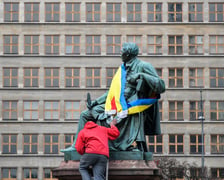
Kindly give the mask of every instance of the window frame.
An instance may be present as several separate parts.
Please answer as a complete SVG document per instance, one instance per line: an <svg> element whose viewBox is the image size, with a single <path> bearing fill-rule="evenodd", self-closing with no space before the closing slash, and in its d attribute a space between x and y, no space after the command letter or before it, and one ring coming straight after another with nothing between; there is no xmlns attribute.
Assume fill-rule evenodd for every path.
<svg viewBox="0 0 224 180"><path fill-rule="evenodd" d="M160 2L151 2L149 3L148 1L147 6L147 22L158 22L162 22L163 20L163 15L162 17L163 12L162 3ZM161 7L160 11L157 11L156 6L158 5L162 6ZM150 11L149 9L149 5L153 5L153 11ZM151 14L153 15L153 19L154 20L150 21L149 15ZM158 13L160 15L160 19L158 21L157 18Z"/></svg>
<svg viewBox="0 0 224 180"><path fill-rule="evenodd" d="M99 88L101 87L101 79L102 81L101 74L101 67L89 67L85 69L86 73L86 87ZM88 70L91 70L91 76L88 76ZM98 75L98 72L96 72L94 72L98 70L99 71L99 75L100 76L95 75L95 73L97 73ZM99 81L99 85L96 85L97 82L94 81ZM88 82L91 82L91 85L88 85Z"/></svg>
<svg viewBox="0 0 224 180"><path fill-rule="evenodd" d="M80 101L76 100L65 100L64 103L64 118L66 121L73 120L78 120L80 116L81 112L81 106ZM66 103L69 103L67 102L72 103L71 106L72 106L71 109L66 109ZM72 118L67 118L66 114L67 112L72 114ZM74 103L78 103L79 107L80 108L76 109ZM75 113L77 113L78 111L77 119L74 114Z"/></svg>
<svg viewBox="0 0 224 180"><path fill-rule="evenodd" d="M188 21L191 22L203 22L204 13L203 11L203 2L189 2L188 5ZM190 5L194 5L195 6L195 10L193 11L190 10ZM201 5L202 7L202 11L197 11L199 5ZM195 17L193 21L191 20L190 15L194 15L194 17ZM200 15L202 15L202 19L200 19L202 20L198 19L198 15L202 14Z"/></svg>
<svg viewBox="0 0 224 180"><path fill-rule="evenodd" d="M106 54L109 55L120 55L120 51L122 45L121 40L121 35L106 35ZM112 49L112 52L108 52L111 51L108 49ZM111 37L112 41L110 43L110 39ZM119 41L119 43L116 42ZM117 50L118 48L119 50Z"/></svg>
<svg viewBox="0 0 224 180"><path fill-rule="evenodd" d="M60 139L59 134L44 134L44 135L43 139L44 138L43 142L44 150L44 154L55 154L59 154L59 149L60 143L59 145ZM57 146L57 152L55 153L53 152L53 148L55 148L52 146ZM46 152L46 146L49 146L50 152ZM48 135L50 139L49 138L49 142L46 142L46 139ZM56 137L57 138L57 142L54 142L54 138Z"/></svg>
<svg viewBox="0 0 224 180"><path fill-rule="evenodd" d="M38 136L38 134L23 134L23 154L38 154L38 147L39 143L38 139L39 141ZM28 146L29 148L29 152L27 153L25 153L25 146ZM25 142L25 136L28 136L29 138L29 142ZM37 142L33 142L33 136L37 136L36 137ZM33 146L36 146L36 150L34 153L32 150Z"/></svg>
<svg viewBox="0 0 224 180"><path fill-rule="evenodd" d="M169 154L184 154L184 134L169 134L168 149L169 147ZM170 152L171 145L175 147L175 152ZM183 152L178 152L178 146L182 146ZM174 142L170 142L170 137L173 136L174 136L175 140ZM178 142L178 137L182 137L182 142Z"/></svg>
<svg viewBox="0 0 224 180"><path fill-rule="evenodd" d="M45 2L45 22L60 22L60 2ZM50 9L52 9L48 11L47 9L47 5L50 5ZM57 15L58 13L58 19L53 16L56 15ZM58 10L55 10L55 7L56 9L58 4ZM47 19L49 16L50 18L49 20Z"/></svg>
<svg viewBox="0 0 224 180"><path fill-rule="evenodd" d="M44 120L46 121L50 121L59 120L60 118L60 101L58 100L45 100L44 103ZM50 109L48 108L46 109L46 103L50 103L50 107L51 105ZM46 118L46 112L50 113L50 118ZM52 104L56 102L57 104L57 109L54 109L54 104ZM57 118L52 117L54 116L53 113L56 112L57 112Z"/></svg>
<svg viewBox="0 0 224 180"><path fill-rule="evenodd" d="M114 2L110 3L112 2L107 2L106 5L106 21L109 22L121 22L122 11L121 10L121 3L119 2ZM112 5L112 11L109 11L108 9L108 5ZM116 5L120 5L120 11L117 11L116 9ZM119 20L117 21L115 16L118 14L119 16ZM112 15L112 19L111 21L107 18L110 18L107 16Z"/></svg>
<svg viewBox="0 0 224 180"><path fill-rule="evenodd" d="M23 103L23 119L26 120L32 121L34 120L38 120L39 118L39 101L37 100L24 100ZM30 107L29 109L25 109L25 103L29 103L30 104L29 107ZM30 118L26 119L28 118L25 118L25 112L28 112L30 116ZM33 112L37 112L37 118L32 118ZM33 103L37 103L37 109L33 109Z"/></svg>
<svg viewBox="0 0 224 180"><path fill-rule="evenodd" d="M152 35L147 35L147 53L150 55L162 55L163 53L163 36L161 35L156 35L150 34ZM157 43L157 38L161 38L161 44ZM154 43L150 43L150 39L152 36ZM161 52L157 52L157 48L159 47L161 48ZM153 49L153 53L150 52L150 49Z"/></svg>
<svg viewBox="0 0 224 180"><path fill-rule="evenodd" d="M19 2L4 2L4 22L19 22L19 6ZM6 9L6 4L9 4L10 5L10 9L8 12ZM9 15L10 16L10 20L6 20L6 15ZM16 10L14 10L14 5L18 5L17 6L18 9ZM17 14L17 18L15 19L14 20L14 15Z"/></svg>
<svg viewBox="0 0 224 180"><path fill-rule="evenodd" d="M24 21L27 22L40 22L40 3L38 2L24 2L24 7L25 5L24 10ZM30 5L31 7L30 11L26 11L26 5ZM26 18L26 14L30 14L31 17L30 20L27 20ZM38 11L34 11L34 5L38 5ZM34 20L34 16L36 15L38 17L37 20Z"/></svg>
<svg viewBox="0 0 224 180"><path fill-rule="evenodd" d="M81 20L81 13L80 4L82 3L78 2L65 2L65 21L68 22L80 22ZM71 6L72 11L67 11L67 4L70 8ZM70 20L68 20L68 16L69 14L71 15L72 19ZM80 7L79 8L79 11L76 11L76 6ZM77 20L76 17L76 16L78 16Z"/></svg>
<svg viewBox="0 0 224 180"><path fill-rule="evenodd" d="M168 110L169 115L168 113L169 117L169 121L184 121L184 101L182 101L170 100L168 103L168 107L169 111ZM171 117L171 114L169 113L174 113L174 118L176 119L171 119L170 115ZM174 109L171 109L171 103L174 103ZM180 114L181 112L182 117L180 120L178 117ZM181 105L182 106L180 110L180 107L177 105Z"/></svg>
<svg viewBox="0 0 224 180"><path fill-rule="evenodd" d="M18 78L19 80L18 72L18 68L16 67L5 67L1 68L3 69L3 77L2 75L3 81L3 85L4 89L6 87L18 87ZM5 76L4 74L4 70L9 70L9 76ZM14 86L12 86L12 82L13 84L12 80L15 79L16 81L16 85ZM9 86L6 86L5 84L5 80L9 80ZM17 76L13 76L12 74L14 73L11 71L16 70L17 72L16 71Z"/></svg>
<svg viewBox="0 0 224 180"><path fill-rule="evenodd" d="M47 88L51 88L49 87L54 88L59 88L60 86L60 69L57 67L46 67L48 68L44 68L44 87ZM50 76L47 76L46 74L46 70L50 70ZM58 70L57 74L59 75L57 76L54 75L54 74L54 70ZM48 87L46 80L49 79L50 79L50 84ZM55 86L54 84L54 80L58 80L57 84Z"/></svg>
<svg viewBox="0 0 224 180"><path fill-rule="evenodd" d="M30 68L26 67L27 68L23 68L23 81L24 87L29 87L29 88L33 87L37 88L35 87L39 87L39 83L40 79L39 80L40 68L38 67L34 67ZM30 76L26 75L25 74L25 70L30 70ZM34 84L33 81L34 80L37 79L37 85L32 85ZM32 71L37 70L37 76L33 75L34 72ZM29 80L30 86L26 85L26 80Z"/></svg>

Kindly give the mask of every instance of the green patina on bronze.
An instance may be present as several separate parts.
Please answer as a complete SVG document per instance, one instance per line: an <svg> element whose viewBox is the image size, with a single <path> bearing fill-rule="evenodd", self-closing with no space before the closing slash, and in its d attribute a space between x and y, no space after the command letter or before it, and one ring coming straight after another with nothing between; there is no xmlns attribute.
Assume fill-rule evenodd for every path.
<svg viewBox="0 0 224 180"><path fill-rule="evenodd" d="M150 63L139 60L137 57L139 50L138 46L134 43L124 43L121 50L122 54L121 58L125 66L126 72L126 81L124 93L126 101L129 102L141 98L148 98L154 95L158 95L165 92L165 84L163 80L158 76L156 70ZM126 118L119 120L118 124L116 125L120 131L120 135L118 139L109 142L109 146L111 151L115 151L119 152L126 151L135 151L136 149L132 147L133 142L137 142L138 151L142 151L146 153L147 149L145 135L157 135L161 134L160 126L159 107L158 101L143 112L131 115ZM109 122L111 118L105 114L104 110L107 92L92 102L88 105L88 109L83 111L80 116L80 118L76 135L77 136L78 132L82 129L87 121L92 118L97 119L97 124L104 126L109 127L108 121ZM66 149L60 150L65 153L65 161L72 157L72 155L66 155L70 152L75 152L74 145L76 141L76 136L72 146ZM129 156L134 156L131 152ZM146 156L142 156L143 158Z"/></svg>

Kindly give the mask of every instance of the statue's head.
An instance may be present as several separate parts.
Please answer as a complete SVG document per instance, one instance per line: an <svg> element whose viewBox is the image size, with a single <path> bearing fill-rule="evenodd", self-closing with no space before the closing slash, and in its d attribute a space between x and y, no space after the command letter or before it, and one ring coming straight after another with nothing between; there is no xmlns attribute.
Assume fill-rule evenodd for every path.
<svg viewBox="0 0 224 180"><path fill-rule="evenodd" d="M123 43L121 51L121 55L122 59L123 62L127 62L138 55L139 51L139 49L137 45L138 44L136 44L132 42L125 42L127 43Z"/></svg>

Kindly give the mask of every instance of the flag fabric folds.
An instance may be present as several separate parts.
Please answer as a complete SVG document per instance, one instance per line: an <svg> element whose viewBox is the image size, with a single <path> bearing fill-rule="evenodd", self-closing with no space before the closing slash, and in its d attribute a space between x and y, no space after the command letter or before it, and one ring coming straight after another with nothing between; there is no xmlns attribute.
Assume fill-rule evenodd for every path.
<svg viewBox="0 0 224 180"><path fill-rule="evenodd" d="M127 117L127 115L141 112L145 110L151 106L158 101L158 98L140 99L130 102L126 102L124 95L124 92L126 80L126 72L124 64L122 64L118 69L113 78L111 84L107 97L105 105L105 113L109 115L117 115L117 117L121 119Z"/></svg>

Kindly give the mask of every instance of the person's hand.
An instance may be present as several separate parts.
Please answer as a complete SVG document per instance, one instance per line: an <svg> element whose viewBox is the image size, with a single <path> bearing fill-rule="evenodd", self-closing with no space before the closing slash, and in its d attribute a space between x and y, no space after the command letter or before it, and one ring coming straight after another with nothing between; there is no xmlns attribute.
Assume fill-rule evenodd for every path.
<svg viewBox="0 0 224 180"><path fill-rule="evenodd" d="M117 119L113 119L110 124L110 126L118 124L117 123Z"/></svg>

